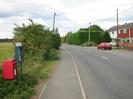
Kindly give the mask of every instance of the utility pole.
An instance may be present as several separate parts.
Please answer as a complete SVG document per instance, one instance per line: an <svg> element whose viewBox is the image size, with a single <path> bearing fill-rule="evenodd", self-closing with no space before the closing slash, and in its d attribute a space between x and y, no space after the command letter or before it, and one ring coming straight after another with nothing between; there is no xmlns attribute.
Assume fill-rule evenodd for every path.
<svg viewBox="0 0 133 99"><path fill-rule="evenodd" d="M55 33L55 19L56 13L54 11L53 22L53 33Z"/></svg>
<svg viewBox="0 0 133 99"><path fill-rule="evenodd" d="M131 43L131 30L129 28L129 43Z"/></svg>
<svg viewBox="0 0 133 99"><path fill-rule="evenodd" d="M117 48L119 47L118 40L118 35L119 31L118 22L118 8L117 11L117 46L116 44Z"/></svg>
<svg viewBox="0 0 133 99"><path fill-rule="evenodd" d="M91 23L89 21L89 30L88 41L90 44L90 31Z"/></svg>

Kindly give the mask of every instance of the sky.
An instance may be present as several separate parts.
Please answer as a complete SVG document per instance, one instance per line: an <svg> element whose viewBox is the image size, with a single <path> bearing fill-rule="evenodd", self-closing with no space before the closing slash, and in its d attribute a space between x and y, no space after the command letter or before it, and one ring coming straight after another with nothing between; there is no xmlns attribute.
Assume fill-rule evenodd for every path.
<svg viewBox="0 0 133 99"><path fill-rule="evenodd" d="M84 28L89 27L89 23L91 23L91 25L96 24L103 28L107 30L109 28L114 25L116 25L116 10L118 7L119 13L119 24L130 23L128 22L133 22L133 1L131 0L0 0L0 38L13 38L13 29L15 26L14 24L22 25L22 23L28 23L29 18L33 19L34 22L43 24L51 29L52 29L53 21L53 13L56 12L55 23L55 27L59 29L59 32L61 36L65 36L67 32L71 31L75 32L79 30L80 28Z"/></svg>

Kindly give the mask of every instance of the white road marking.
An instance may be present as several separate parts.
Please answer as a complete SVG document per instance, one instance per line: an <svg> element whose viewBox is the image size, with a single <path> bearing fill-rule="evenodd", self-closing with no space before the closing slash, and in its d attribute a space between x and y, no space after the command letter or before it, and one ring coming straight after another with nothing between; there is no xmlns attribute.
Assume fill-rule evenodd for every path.
<svg viewBox="0 0 133 99"><path fill-rule="evenodd" d="M109 58L104 56L102 56L103 59L108 60L109 60Z"/></svg>
<svg viewBox="0 0 133 99"><path fill-rule="evenodd" d="M41 97L47 86L47 82L46 82L38 98L39 99L41 99Z"/></svg>
<svg viewBox="0 0 133 99"><path fill-rule="evenodd" d="M80 77L77 67L76 63L72 54L69 53L72 58L74 65L75 69L78 79L81 90L83 98L83 99L87 99L83 85L83 84Z"/></svg>

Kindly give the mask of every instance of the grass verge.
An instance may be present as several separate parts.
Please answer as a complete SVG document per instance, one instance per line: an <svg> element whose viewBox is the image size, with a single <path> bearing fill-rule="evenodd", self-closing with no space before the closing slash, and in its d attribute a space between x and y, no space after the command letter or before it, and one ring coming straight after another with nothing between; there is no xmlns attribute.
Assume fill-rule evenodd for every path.
<svg viewBox="0 0 133 99"><path fill-rule="evenodd" d="M13 43L0 43L0 73L1 75L1 70L2 64L4 60L9 58L13 58L14 54L14 50Z"/></svg>
<svg viewBox="0 0 133 99"><path fill-rule="evenodd" d="M39 80L41 79L44 80L48 78L54 69L55 64L57 64L58 60L58 55L55 54L59 54L59 52L55 52L54 50L54 55L57 56L50 60L44 61L39 57L37 56L32 56L25 55L23 66L23 73L21 74L19 73L17 77L17 79L13 80L5 80L0 76L0 99L30 99L32 95L36 94L35 93L34 89L35 85L37 85ZM14 48L12 44L13 43L2 43L0 49L0 63L1 65L3 61L8 58L12 58L14 55ZM19 70L19 67L18 68Z"/></svg>

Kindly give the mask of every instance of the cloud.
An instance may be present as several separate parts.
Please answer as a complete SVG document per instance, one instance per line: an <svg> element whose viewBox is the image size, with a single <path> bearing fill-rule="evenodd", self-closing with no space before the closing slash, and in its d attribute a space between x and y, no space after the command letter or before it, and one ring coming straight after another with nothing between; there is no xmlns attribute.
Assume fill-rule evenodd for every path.
<svg viewBox="0 0 133 99"><path fill-rule="evenodd" d="M7 23L9 24L5 23L2 22L0 25L0 38L12 38L13 36L12 31L11 33L12 29L12 24Z"/></svg>
<svg viewBox="0 0 133 99"><path fill-rule="evenodd" d="M133 22L133 12L132 14L133 10L133 6L129 8L120 13L120 15L119 15L122 21L123 20L132 20Z"/></svg>
<svg viewBox="0 0 133 99"><path fill-rule="evenodd" d="M87 3L93 2L97 2L99 0L61 0L62 4L64 5L65 9L69 11L70 10L76 9L86 4Z"/></svg>
<svg viewBox="0 0 133 99"><path fill-rule="evenodd" d="M0 5L2 8L1 10L0 8L0 17L5 18L3 17L7 18L5 17L20 16L29 15L38 17L47 16L49 16L52 12L53 14L53 11L47 7L44 6L46 5L42 6L42 4L34 2L31 0L26 1L28 0L18 0L20 1L16 0L9 1L7 0L2 0L1 2L3 3L1 4Z"/></svg>
<svg viewBox="0 0 133 99"><path fill-rule="evenodd" d="M132 14L133 10L133 7L129 7L128 9L121 11L118 12L118 19L120 24L123 23L132 22L133 20L133 12ZM113 16L105 18L100 19L99 22L102 22L107 23L108 21L108 25L110 23L114 23L115 25L116 21L116 16L117 18L116 14L116 12Z"/></svg>
<svg viewBox="0 0 133 99"><path fill-rule="evenodd" d="M0 7L1 5L0 14L0 33L6 33L4 34L8 36L5 36L5 37L10 36L8 37L13 37L12 30L13 26L14 28L14 23L22 25L20 24L27 22L28 17L29 18L31 18L36 22L38 22L43 24L51 28L52 30L53 17L53 13L55 12L57 13L56 20L56 27L58 27L61 34L61 35L65 35L68 31L76 31L81 27L88 27L90 22L93 24L98 24L104 28L108 28L111 25L116 24L115 19L116 21L116 16L111 17L109 16L116 15L116 10L118 7L120 12L132 6L133 3L132 0L1 0ZM128 22L133 20L132 18L133 14L132 15L133 10L127 11L127 12L120 14L120 20L124 22Z"/></svg>
<svg viewBox="0 0 133 99"><path fill-rule="evenodd" d="M60 34L63 36L70 31L75 31L75 32L81 27L76 23L72 22L72 21L68 19L63 21L61 20L56 23L56 27L58 27Z"/></svg>

